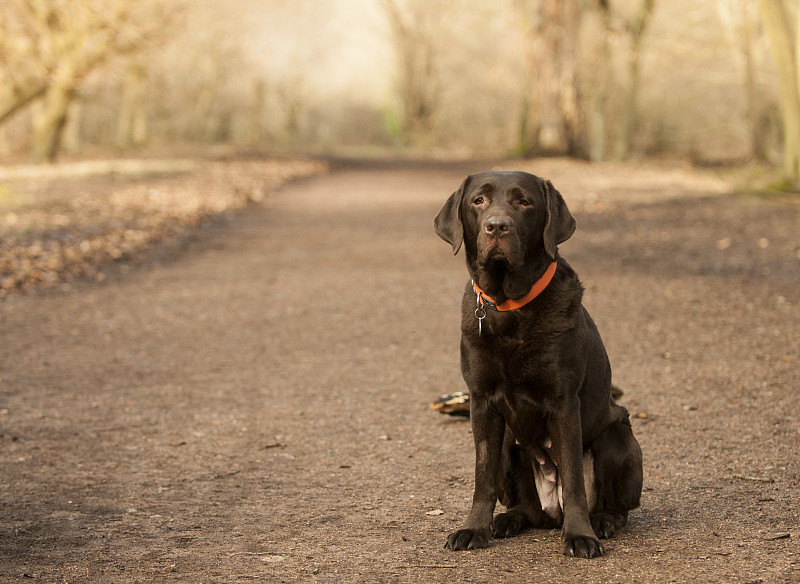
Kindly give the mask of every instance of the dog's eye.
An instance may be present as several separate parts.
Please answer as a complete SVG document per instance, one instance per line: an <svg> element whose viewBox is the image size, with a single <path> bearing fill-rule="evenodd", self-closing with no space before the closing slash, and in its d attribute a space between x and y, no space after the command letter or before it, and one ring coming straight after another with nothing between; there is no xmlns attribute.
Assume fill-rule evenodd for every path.
<svg viewBox="0 0 800 584"><path fill-rule="evenodd" d="M526 207L530 206L531 202L524 198L520 198L517 203L521 206Z"/></svg>
<svg viewBox="0 0 800 584"><path fill-rule="evenodd" d="M484 197L480 196L473 200L473 205L481 205L484 201Z"/></svg>

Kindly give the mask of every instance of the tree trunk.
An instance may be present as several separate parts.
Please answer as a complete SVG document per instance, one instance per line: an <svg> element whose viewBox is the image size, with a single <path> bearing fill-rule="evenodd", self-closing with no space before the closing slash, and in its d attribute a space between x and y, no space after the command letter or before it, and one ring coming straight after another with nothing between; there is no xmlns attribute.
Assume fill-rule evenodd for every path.
<svg viewBox="0 0 800 584"><path fill-rule="evenodd" d="M754 23L746 3L750 0L742 0L741 41L740 49L744 63L744 83L747 117L750 133L751 153L757 160L766 160L767 156L760 130L760 117L759 113L761 109L759 101L754 50Z"/></svg>
<svg viewBox="0 0 800 584"><path fill-rule="evenodd" d="M68 109L65 125L63 132L63 138L61 141L63 152L75 154L81 152L83 146L82 125L83 109L81 100L77 99L73 99Z"/></svg>
<svg viewBox="0 0 800 584"><path fill-rule="evenodd" d="M530 115L530 104L529 95L530 91L529 84L525 82L522 96L520 102L520 110L518 120L516 142L512 151L513 156L522 158L528 154L531 150L529 125Z"/></svg>
<svg viewBox="0 0 800 584"><path fill-rule="evenodd" d="M516 0L512 3L515 10L515 20L520 26L523 45L521 49L525 56L523 62L522 77L522 86L519 104L516 141L512 150L512 155L521 158L527 156L532 150L532 133L530 128L532 120L531 101L533 84L532 79L535 61L534 52L534 44L535 32L533 28L533 10L528 0Z"/></svg>
<svg viewBox="0 0 800 584"><path fill-rule="evenodd" d="M67 120L69 107L76 93L73 85L54 82L48 89L39 112L34 117L34 129L32 157L34 162L39 163L55 161L58 155L64 128Z"/></svg>
<svg viewBox="0 0 800 584"><path fill-rule="evenodd" d="M134 146L143 146L147 138L147 121L146 105L147 77L145 68L140 63L131 63L124 82L122 92L122 100L118 118L116 144L118 148L125 149Z"/></svg>
<svg viewBox="0 0 800 584"><path fill-rule="evenodd" d="M592 73L588 81L590 89L588 119L588 150L589 160L593 162L601 161L606 158L607 144L607 113L606 109L612 80L612 58L609 37L612 30L610 9L607 2L600 1L597 5L597 13L599 29L599 33L592 36L597 39L592 51L595 56L591 63Z"/></svg>
<svg viewBox="0 0 800 584"><path fill-rule="evenodd" d="M628 28L631 36L631 44L628 56L628 85L626 90L625 103L622 113L621 132L618 138L615 150L615 159L624 160L630 158L639 123L638 108L638 98L640 82L640 57L642 40L651 15L653 10L655 0L643 0L639 13Z"/></svg>
<svg viewBox="0 0 800 584"><path fill-rule="evenodd" d="M406 4L404 10L396 0L384 0L383 4L391 29L398 66L398 87L403 113L402 136L406 145L424 144L430 137L433 127L436 114L439 88L437 82L437 34L441 34L439 27L442 19L441 6L434 3L417 2Z"/></svg>
<svg viewBox="0 0 800 584"><path fill-rule="evenodd" d="M788 9L782 0L759 0L759 6L765 30L770 40L772 52L779 78L779 101L783 124L783 133L784 137L782 170L785 186L789 188L800 188L800 69L800 20Z"/></svg>
<svg viewBox="0 0 800 584"><path fill-rule="evenodd" d="M253 145L257 145L261 143L264 136L263 121L263 117L267 101L267 86L263 79L256 79L253 83L252 102L248 114L248 125L245 131L244 141L248 144Z"/></svg>
<svg viewBox="0 0 800 584"><path fill-rule="evenodd" d="M535 19L536 25L532 27L528 41L532 48L528 63L531 71L530 115L526 123L530 133L528 154L543 155L567 155L581 157L586 157L586 129L584 113L580 103L578 76L578 37L580 14L575 0L541 0L536 8L530 9L526 3L524 9L537 11Z"/></svg>
<svg viewBox="0 0 800 584"><path fill-rule="evenodd" d="M622 112L621 132L618 138L614 157L618 160L626 160L630 158L636 133L638 126L638 104L639 70L639 59L634 50L632 50L628 57L628 85L626 89L624 106Z"/></svg>

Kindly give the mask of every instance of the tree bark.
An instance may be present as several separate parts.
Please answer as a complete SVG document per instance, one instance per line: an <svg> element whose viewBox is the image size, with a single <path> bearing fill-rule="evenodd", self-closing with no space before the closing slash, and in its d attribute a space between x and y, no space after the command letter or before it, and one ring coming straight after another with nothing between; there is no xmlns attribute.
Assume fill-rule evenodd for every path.
<svg viewBox="0 0 800 584"><path fill-rule="evenodd" d="M46 92L42 106L38 114L34 116L34 131L32 151L33 161L37 163L48 162L54 162L57 156L68 114L69 107L76 93L75 88L70 84L55 82Z"/></svg>
<svg viewBox="0 0 800 584"><path fill-rule="evenodd" d="M105 0L100 8L91 2L53 2L49 0L25 0L17 3L18 9L0 17L0 60L4 69L11 72L6 76L0 70L0 77L5 83L5 77L18 80L0 98L0 124L25 106L36 105L32 156L34 161L54 161L60 144L70 105L82 79L113 56L125 54L138 50L149 40L167 30L172 11L167 9L165 0L145 0L134 2L127 0Z"/></svg>
<svg viewBox="0 0 800 584"><path fill-rule="evenodd" d="M588 112L588 153L590 161L595 162L605 160L607 153L607 113L606 109L612 81L612 57L609 36L612 30L610 8L608 3L601 0L596 5L596 14L599 20L599 38L593 47L595 56L590 65L594 76L589 80L590 90Z"/></svg>
<svg viewBox="0 0 800 584"><path fill-rule="evenodd" d="M638 107L638 98L640 82L640 57L642 40L654 7L655 0L643 0L639 13L628 27L631 39L631 44L628 56L628 82L625 99L625 105L622 112L621 132L615 148L615 159L624 160L630 158L639 124Z"/></svg>
<svg viewBox="0 0 800 584"><path fill-rule="evenodd" d="M435 11L442 9L434 3L427 4L420 2L406 4L404 11L396 0L384 0L383 5L390 25L398 63L398 92L400 96L403 113L402 136L407 145L424 142L429 136L433 128L438 102L436 36L440 32L437 28L442 15Z"/></svg>
<svg viewBox="0 0 800 584"><path fill-rule="evenodd" d="M68 109L61 144L63 151L71 154L80 153L83 147L82 124L83 110L83 106L80 99L76 98L71 101Z"/></svg>
<svg viewBox="0 0 800 584"><path fill-rule="evenodd" d="M534 46L533 11L528 0L514 0L513 5L515 9L515 20L519 23L523 42L522 51L524 53L522 89L519 101L519 111L517 121L517 129L516 140L512 151L513 155L520 158L529 154L532 150L532 133L530 129L532 120L531 101L533 83L532 78L535 60L534 55Z"/></svg>
<svg viewBox="0 0 800 584"><path fill-rule="evenodd" d="M257 145L262 142L264 133L263 126L263 117L267 101L267 87L265 82L261 79L257 79L253 81L252 102L248 114L248 126L245 132L245 143L253 145Z"/></svg>
<svg viewBox="0 0 800 584"><path fill-rule="evenodd" d="M747 0L742 0L742 11L740 48L744 64L744 83L747 114L750 131L751 153L757 160L766 160L767 156L760 130L760 110L759 97L757 89L757 81L754 50L754 23L746 4Z"/></svg>
<svg viewBox="0 0 800 584"><path fill-rule="evenodd" d="M528 150L527 154L551 156L566 155L586 158L586 121L580 98L578 74L578 38L580 15L576 0L538 0L533 8L526 2L521 3L522 9L531 13L534 24L529 27L528 40L530 51L528 58L530 73L530 85L528 118L518 126L529 130ZM524 144L524 140L518 140L518 148Z"/></svg>
<svg viewBox="0 0 800 584"><path fill-rule="evenodd" d="M134 62L129 65L122 91L122 99L118 119L116 141L117 147L123 149L132 146L143 146L147 138L147 117L146 106L147 74L145 69L141 64Z"/></svg>
<svg viewBox="0 0 800 584"><path fill-rule="evenodd" d="M789 10L783 0L759 0L759 6L765 30L770 40L771 48L779 79L779 102L783 123L783 163L782 167L783 179L786 187L795 189L800 187L800 73L799 69L800 53L800 18Z"/></svg>

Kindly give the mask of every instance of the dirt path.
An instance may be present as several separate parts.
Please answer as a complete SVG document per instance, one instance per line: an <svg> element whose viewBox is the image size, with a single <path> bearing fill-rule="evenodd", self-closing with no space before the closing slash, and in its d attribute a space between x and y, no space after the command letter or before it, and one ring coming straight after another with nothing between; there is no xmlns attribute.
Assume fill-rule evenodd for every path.
<svg viewBox="0 0 800 584"><path fill-rule="evenodd" d="M637 185L619 183L630 175L552 161L534 169L555 181L578 216L579 231L562 249L587 286L586 303L601 330L645 455L645 493L629 527L607 545L607 557L590 561L564 558L556 531L531 531L482 551L455 553L441 549L446 535L461 523L470 505L473 456L468 424L427 411L427 403L440 393L463 389L458 369L458 301L467 272L432 231L432 216L471 167L351 168L294 184L171 259L71 291L12 296L0 303L0 581L5 582L616 582L800 582L800 440L800 211L722 195L712 181L668 180L663 172ZM637 203L624 206L626 191Z"/></svg>

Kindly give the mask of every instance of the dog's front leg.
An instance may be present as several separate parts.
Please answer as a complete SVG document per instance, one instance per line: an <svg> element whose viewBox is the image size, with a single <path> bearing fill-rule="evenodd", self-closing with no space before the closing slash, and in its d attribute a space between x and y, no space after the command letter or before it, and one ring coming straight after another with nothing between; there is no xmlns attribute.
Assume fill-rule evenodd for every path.
<svg viewBox="0 0 800 584"><path fill-rule="evenodd" d="M564 555L588 558L598 557L604 553L603 546L595 535L590 522L583 472L583 452L580 410L580 400L576 395L564 402L555 415L549 417L548 426L554 447L554 458L558 466L558 472L563 488L563 527Z"/></svg>
<svg viewBox="0 0 800 584"><path fill-rule="evenodd" d="M452 550L462 550L487 547L490 533L490 528L497 499L496 484L500 466L503 439L505 428L505 423L501 415L488 406L485 396L470 395L470 413L476 454L475 471L475 486L471 511L463 528L451 534L446 541L445 547Z"/></svg>

